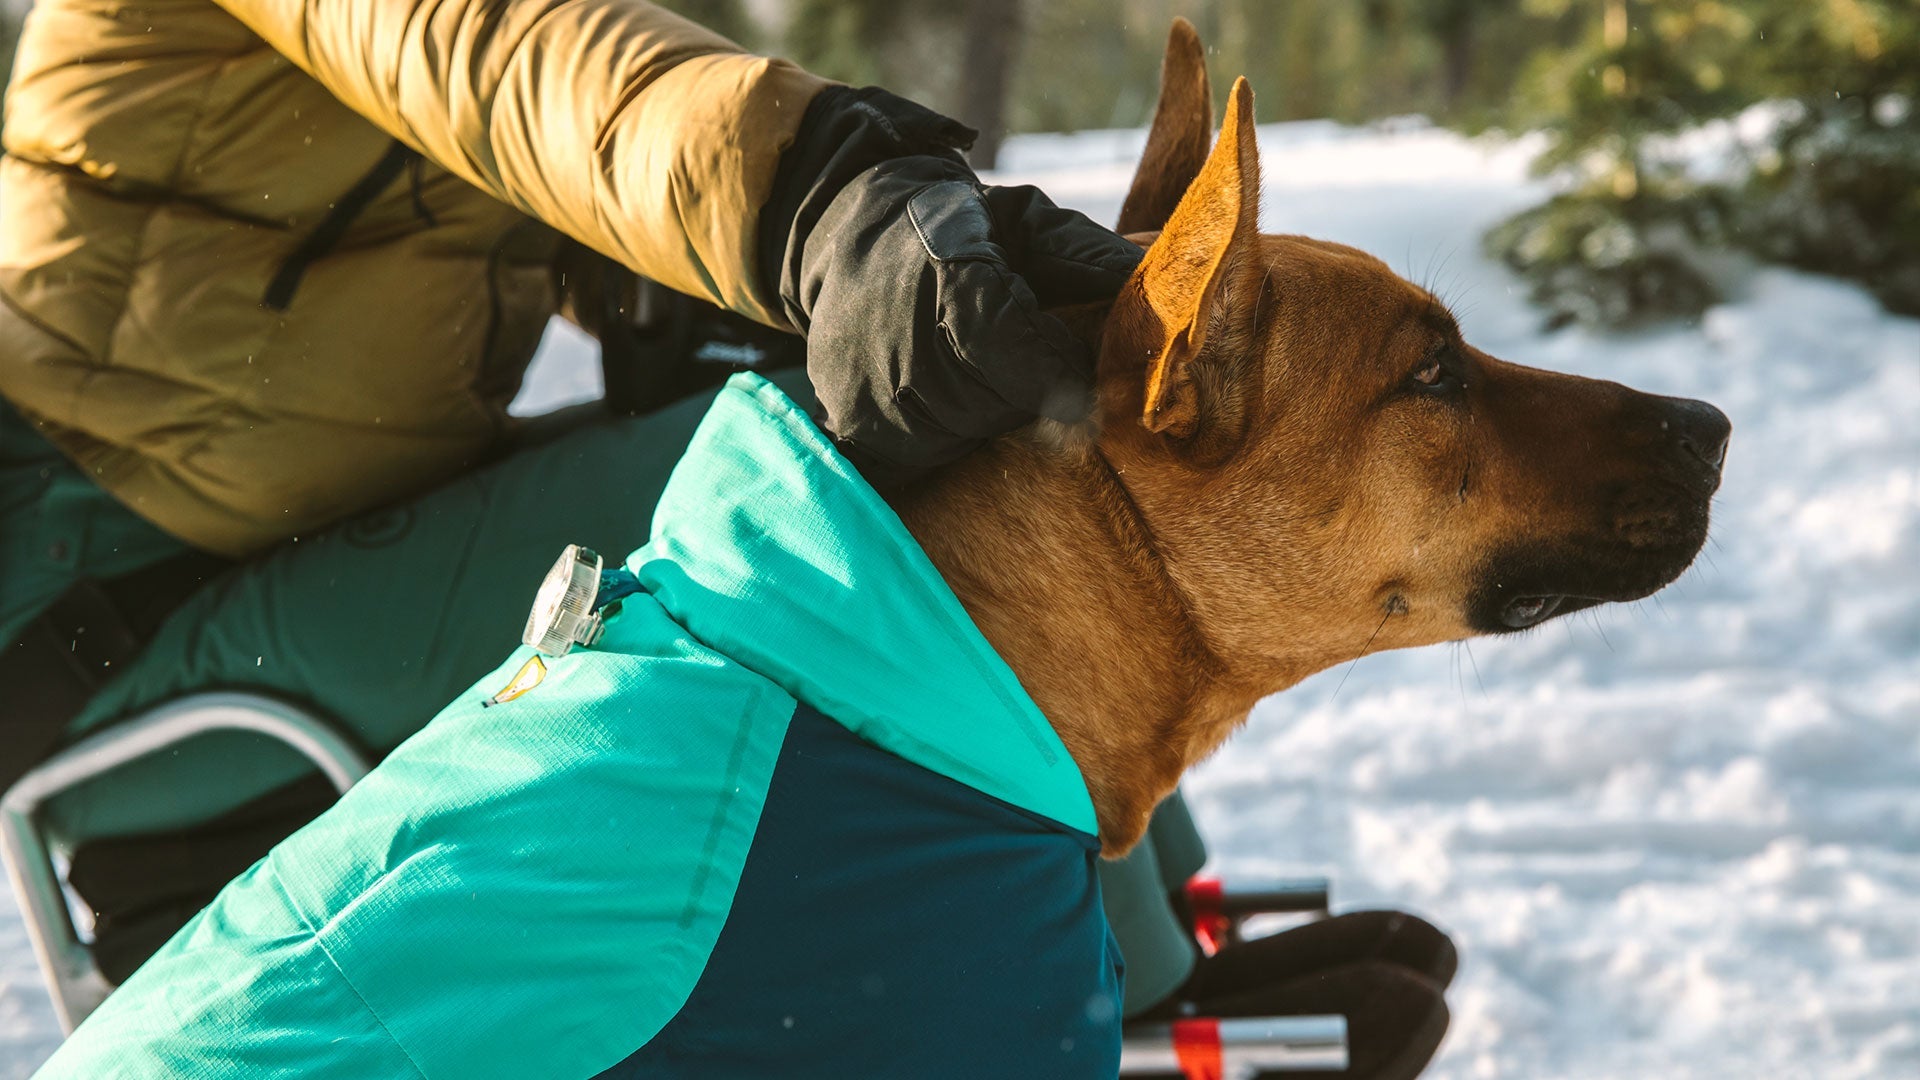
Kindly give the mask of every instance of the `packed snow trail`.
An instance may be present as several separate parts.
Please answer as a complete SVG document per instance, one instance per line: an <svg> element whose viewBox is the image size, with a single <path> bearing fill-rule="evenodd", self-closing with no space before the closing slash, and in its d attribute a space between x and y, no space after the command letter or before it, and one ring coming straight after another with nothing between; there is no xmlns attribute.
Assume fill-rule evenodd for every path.
<svg viewBox="0 0 1920 1080"><path fill-rule="evenodd" d="M1573 329L1545 335L1520 283L1479 253L1485 226L1544 197L1547 187L1525 175L1532 143L1478 143L1410 121L1359 129L1313 122L1263 127L1263 228L1346 242L1370 251L1452 303L1473 343L1498 357L1712 401L1734 419L1733 441L1710 544L1699 565L1656 599L1569 617L1516 637L1369 657L1270 700L1187 788L1223 870L1233 878L1328 872L1339 906L1392 904L1417 910L1455 933L1463 953L1451 1034L1429 1077L1587 1080L1920 1077L1920 521L1920 321L1889 317L1857 286L1782 270L1759 269L1698 323L1607 337ZM1061 202L1113 220L1145 132L1015 137L1004 150L1002 181L1037 183ZM59 1037L11 902L0 904L0 1076L27 1076ZM532 413L598 394L592 349L564 328L552 334L518 407Z"/></svg>

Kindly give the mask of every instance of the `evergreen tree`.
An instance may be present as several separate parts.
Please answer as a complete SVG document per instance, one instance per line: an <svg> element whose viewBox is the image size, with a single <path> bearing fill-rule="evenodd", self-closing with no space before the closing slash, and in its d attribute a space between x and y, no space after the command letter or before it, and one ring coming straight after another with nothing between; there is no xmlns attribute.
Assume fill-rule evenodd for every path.
<svg viewBox="0 0 1920 1080"><path fill-rule="evenodd" d="M1679 167L1648 153L1654 139L1738 108L1749 100L1729 79L1730 69L1756 34L1751 18L1731 5L1711 0L1604 0L1571 48L1541 51L1531 62L1512 116L1518 127L1546 131L1550 141L1535 168L1569 175L1572 189L1496 227L1488 238L1488 248L1531 281L1533 298L1548 309L1550 323L1577 321L1614 327L1650 318L1695 315L1719 296L1708 268L1710 250L1724 244L1727 232L1723 201L1695 184Z"/></svg>
<svg viewBox="0 0 1920 1080"><path fill-rule="evenodd" d="M1575 45L1536 54L1508 120L1517 128L1546 130L1551 141L1538 166L1571 179L1570 191L1495 228L1488 247L1527 277L1552 320L1618 325L1653 317L1693 315L1716 299L1715 253L1730 248L1862 280L1895 310L1920 311L1920 83L1920 6L1909 0L1605 0ZM1742 180L1706 186L1657 152L1665 137L1761 102L1772 102L1779 121ZM1550 11L1565 0L1530 0L1535 11Z"/></svg>
<svg viewBox="0 0 1920 1080"><path fill-rule="evenodd" d="M1772 143L1738 193L1740 238L1761 256L1861 280L1892 310L1920 315L1920 4L1890 0L1767 0L1756 19L1767 46L1751 56L1752 78L1762 94L1788 104Z"/></svg>

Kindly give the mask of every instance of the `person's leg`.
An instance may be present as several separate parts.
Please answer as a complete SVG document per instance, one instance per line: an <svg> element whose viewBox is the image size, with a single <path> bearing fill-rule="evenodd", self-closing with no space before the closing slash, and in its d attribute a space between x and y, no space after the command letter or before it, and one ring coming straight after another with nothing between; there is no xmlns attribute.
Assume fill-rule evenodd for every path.
<svg viewBox="0 0 1920 1080"><path fill-rule="evenodd" d="M1306 923L1269 936L1238 943L1201 963L1182 993L1190 999L1225 997L1254 991L1277 979L1309 975L1346 965L1367 962L1387 963L1419 974L1443 990L1449 986L1457 968L1457 952L1450 938L1427 921L1404 911L1375 910L1351 912Z"/></svg>
<svg viewBox="0 0 1920 1080"><path fill-rule="evenodd" d="M0 400L0 789L8 786L62 744L70 717L138 651L138 639L157 625L161 612L138 595L116 591L118 585L144 586L156 572L190 581L175 598L191 589L191 574L210 572L220 561L192 550L133 513L90 480L10 406Z"/></svg>
<svg viewBox="0 0 1920 1080"><path fill-rule="evenodd" d="M1177 789L1157 806L1149 824L1147 840L1154 850L1161 874L1163 890L1170 894L1180 892L1194 875L1199 873L1208 859L1208 850L1181 792Z"/></svg>
<svg viewBox="0 0 1920 1080"><path fill-rule="evenodd" d="M1121 1015L1130 1018L1146 1012L1178 991L1190 977L1199 954L1196 943L1171 906L1151 835L1121 860L1101 860L1098 869L1104 910L1126 966Z"/></svg>
<svg viewBox="0 0 1920 1080"><path fill-rule="evenodd" d="M137 515L96 484L42 436L5 400L0 398L0 568L0 642L13 643L24 625L82 576L113 578L191 550L188 546Z"/></svg>
<svg viewBox="0 0 1920 1080"><path fill-rule="evenodd" d="M1104 860L1098 865L1105 910L1127 967L1122 1016L1133 1019L1169 999L1190 977L1200 953L1192 933L1172 904L1172 896L1206 862L1206 849L1180 793L1176 790L1156 808L1146 838L1122 860Z"/></svg>
<svg viewBox="0 0 1920 1080"><path fill-rule="evenodd" d="M114 578L193 549L128 508L91 480L9 404L0 399L0 567L7 567L0 579L0 642L13 642L20 628L81 577Z"/></svg>

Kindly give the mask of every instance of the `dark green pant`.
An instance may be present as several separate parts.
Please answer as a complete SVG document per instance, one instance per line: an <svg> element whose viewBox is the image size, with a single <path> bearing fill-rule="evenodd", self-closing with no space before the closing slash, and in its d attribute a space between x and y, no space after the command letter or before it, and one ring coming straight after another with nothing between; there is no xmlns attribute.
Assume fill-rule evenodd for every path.
<svg viewBox="0 0 1920 1080"><path fill-rule="evenodd" d="M706 394L638 419L599 414L402 506L369 514L277 550L205 586L170 617L136 663L110 683L73 723L77 734L192 692L214 689L256 690L298 702L337 722L376 756L391 750L496 664L517 642L536 586L565 543L582 543L615 560L646 541L657 497L711 398ZM243 733L218 733L133 764L59 799L48 810L54 832L75 839L150 833L198 824L300 779L310 768L289 749ZM1197 868L1205 853L1177 798L1134 857L1102 868L1108 909L1128 963L1128 1011L1153 1003L1183 983L1193 963L1193 946L1173 920L1166 893ZM77 559L66 573L36 572L16 588L9 571L5 610L31 614L80 573L108 576L178 551L180 546L111 501L57 456L50 466L57 494L7 503L7 548L30 548L53 523L83 515ZM793 392L806 385L797 371L777 379Z"/></svg>
<svg viewBox="0 0 1920 1080"><path fill-rule="evenodd" d="M29 425L4 399L0 399L0 642L15 642L22 626L82 576L115 577L188 550L184 544L133 513L97 485Z"/></svg>
<svg viewBox="0 0 1920 1080"><path fill-rule="evenodd" d="M1198 955L1194 935L1176 916L1168 895L1179 890L1206 862L1207 852L1183 798L1177 791L1158 806L1145 839L1124 859L1102 861L1099 868L1105 910L1127 965L1123 1002L1123 1016L1135 1017L1168 998L1185 983L1194 970Z"/></svg>

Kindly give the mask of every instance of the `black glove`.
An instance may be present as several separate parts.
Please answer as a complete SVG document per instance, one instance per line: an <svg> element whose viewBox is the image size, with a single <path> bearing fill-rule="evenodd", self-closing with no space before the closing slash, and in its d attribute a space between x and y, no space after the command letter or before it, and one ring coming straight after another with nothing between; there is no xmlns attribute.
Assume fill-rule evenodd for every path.
<svg viewBox="0 0 1920 1080"><path fill-rule="evenodd" d="M1092 402L1093 354L1042 308L1112 299L1140 259L1141 249L1030 187L984 187L960 155L974 134L956 122L881 90L835 87L817 95L781 165L761 223L763 270L776 285L787 317L807 337L808 371L824 412L823 427L876 486L895 485L1040 417L1072 422L1085 418Z"/></svg>

